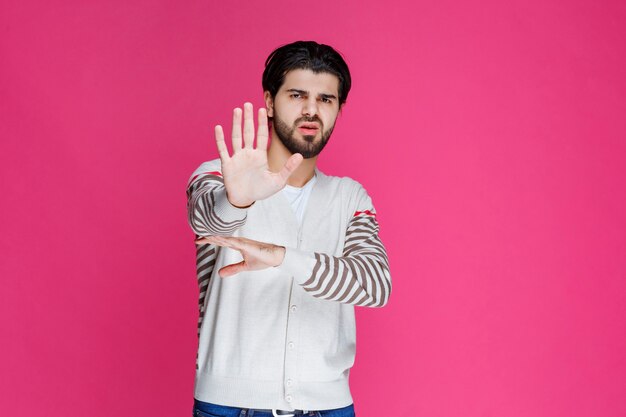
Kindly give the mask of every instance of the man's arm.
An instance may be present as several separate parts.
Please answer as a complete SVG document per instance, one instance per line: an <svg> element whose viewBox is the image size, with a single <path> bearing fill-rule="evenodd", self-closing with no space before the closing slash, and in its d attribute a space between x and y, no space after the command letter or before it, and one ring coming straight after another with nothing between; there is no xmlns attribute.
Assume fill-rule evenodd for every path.
<svg viewBox="0 0 626 417"><path fill-rule="evenodd" d="M228 236L244 224L246 219L247 209L233 206L228 200L226 190L218 161L210 161L201 165L192 176L187 187L187 200L188 222L195 234L199 236L217 235Z"/></svg>
<svg viewBox="0 0 626 417"><path fill-rule="evenodd" d="M269 131L266 110L263 108L258 110L258 129L256 135L256 148L254 144L255 140L253 116L253 106L245 102L243 114L243 133L242 129L242 109L236 108L233 112L232 141L233 155L229 154L224 138L223 128L219 125L215 127L216 143L220 158L220 164L216 161L203 164L192 176L187 189L188 205L188 222L198 237L211 235L228 236L245 223L247 207L280 191L285 185L288 178L304 159L300 154L292 155L279 172L274 173L269 170L267 159L267 147Z"/></svg>
<svg viewBox="0 0 626 417"><path fill-rule="evenodd" d="M392 288L388 259L385 248L379 236L379 227L371 200L362 188L359 191L361 195L357 209L348 223L342 256L337 257L321 253L313 253L292 248L287 248L283 262L280 267L293 273L294 278L307 292L316 297L357 306L372 307L383 307L388 301Z"/></svg>
<svg viewBox="0 0 626 417"><path fill-rule="evenodd" d="M243 255L243 261L221 268L219 272L221 277L228 277L242 271L258 270L276 266L291 276L309 293L315 297L357 306L374 307L382 307L387 303L391 292L391 279L386 251L378 235L379 227L371 201L364 190L360 189L360 202L347 227L343 253L339 257L254 241L249 239L232 237L210 237L197 240L197 244L210 243L238 250Z"/></svg>

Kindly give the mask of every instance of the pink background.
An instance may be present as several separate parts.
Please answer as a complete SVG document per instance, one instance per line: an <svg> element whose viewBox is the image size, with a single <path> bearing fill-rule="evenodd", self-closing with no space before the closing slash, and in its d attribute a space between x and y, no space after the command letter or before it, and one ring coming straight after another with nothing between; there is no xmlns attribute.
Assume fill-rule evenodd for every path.
<svg viewBox="0 0 626 417"><path fill-rule="evenodd" d="M464 417L527 416L626 416L626 80L626 8L623 1L579 0L334 2L88 1L16 1L3 1L0 10L0 193L0 416L191 416L196 341L197 294L192 234L186 223L185 183L200 162L216 157L211 126L229 122L231 109L247 100L262 104L260 80L264 59L275 46L301 38L332 44L346 55L355 85L320 165L327 174L348 175L362 182L373 197L390 257L394 287L390 302L384 309L358 309L358 353L351 379L358 417L407 415Z"/></svg>

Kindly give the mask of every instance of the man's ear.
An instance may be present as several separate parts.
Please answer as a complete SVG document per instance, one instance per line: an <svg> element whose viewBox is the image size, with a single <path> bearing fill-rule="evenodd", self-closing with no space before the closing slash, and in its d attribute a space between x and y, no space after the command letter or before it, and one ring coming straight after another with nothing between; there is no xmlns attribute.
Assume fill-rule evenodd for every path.
<svg viewBox="0 0 626 417"><path fill-rule="evenodd" d="M265 91L264 94L264 99L267 111L268 118L269 117L273 117L273 99L269 91Z"/></svg>

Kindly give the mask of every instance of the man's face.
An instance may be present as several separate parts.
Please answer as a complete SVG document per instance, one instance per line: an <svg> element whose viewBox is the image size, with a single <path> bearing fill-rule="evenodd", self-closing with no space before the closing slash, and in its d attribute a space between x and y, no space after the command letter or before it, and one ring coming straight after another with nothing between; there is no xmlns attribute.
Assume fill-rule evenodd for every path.
<svg viewBox="0 0 626 417"><path fill-rule="evenodd" d="M312 158L319 154L330 138L340 108L338 98L339 78L331 73L315 73L310 70L297 69L287 73L283 84L273 99L266 91L266 102L268 109L268 116L273 117L273 128L280 140L291 153L300 153L305 158Z"/></svg>

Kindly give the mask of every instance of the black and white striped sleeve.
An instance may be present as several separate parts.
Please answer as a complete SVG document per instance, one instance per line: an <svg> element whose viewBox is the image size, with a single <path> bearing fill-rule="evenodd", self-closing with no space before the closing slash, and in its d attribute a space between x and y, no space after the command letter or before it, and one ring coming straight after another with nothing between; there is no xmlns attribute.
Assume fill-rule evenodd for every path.
<svg viewBox="0 0 626 417"><path fill-rule="evenodd" d="M199 236L219 235L226 236L230 235L245 223L247 210L235 207L228 201L222 175L219 169L219 164L212 161L203 164L196 170L189 181L187 188L187 202L188 222L195 234Z"/></svg>
<svg viewBox="0 0 626 417"><path fill-rule="evenodd" d="M366 194L361 200L359 207L348 223L342 256L337 257L322 253L309 253L288 247L283 264L294 272L294 278L312 296L324 299L358 306L373 307L381 307L387 304L391 291L391 280L388 259L385 248L378 235L379 227L370 198Z"/></svg>

